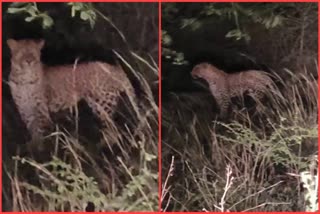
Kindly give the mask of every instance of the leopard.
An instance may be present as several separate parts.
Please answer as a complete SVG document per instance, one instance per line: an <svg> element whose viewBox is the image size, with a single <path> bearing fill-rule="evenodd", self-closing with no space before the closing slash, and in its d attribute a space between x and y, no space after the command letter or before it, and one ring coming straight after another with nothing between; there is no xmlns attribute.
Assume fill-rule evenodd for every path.
<svg viewBox="0 0 320 214"><path fill-rule="evenodd" d="M14 103L16 104L20 116L31 136L31 142L37 144L42 141L47 130L53 127L54 124L51 115L64 110L70 110L78 104L80 100L84 100L88 105L96 116L101 120L102 124L110 123L110 119L115 112L122 95L125 94L133 101L136 99L134 89L128 77L119 63L114 65L99 61L79 62L78 64L76 59L75 64L53 65L48 66L41 62L41 51L45 44L45 39L24 39L18 40L12 39L8 39L7 44L10 50L11 56L11 70L9 74L8 84L9 84Z"/></svg>
<svg viewBox="0 0 320 214"><path fill-rule="evenodd" d="M191 72L192 79L200 79L204 80L208 84L210 91L216 102L219 109L219 114L222 118L226 118L229 112L232 98L237 97L244 97L245 95L249 96L254 99L254 100L261 109L262 100L264 97L273 93L279 95L278 90L274 82L271 77L271 75L263 71L257 70L250 70L231 73L226 73L226 72L207 62L203 62L198 64L194 66Z"/></svg>

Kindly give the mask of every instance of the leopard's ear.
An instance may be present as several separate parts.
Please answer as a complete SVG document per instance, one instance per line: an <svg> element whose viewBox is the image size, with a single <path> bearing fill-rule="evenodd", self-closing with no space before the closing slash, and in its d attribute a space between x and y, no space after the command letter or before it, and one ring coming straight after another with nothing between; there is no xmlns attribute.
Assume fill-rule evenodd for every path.
<svg viewBox="0 0 320 214"><path fill-rule="evenodd" d="M18 44L18 42L16 40L12 39L8 39L7 42L8 45L11 50L15 50L17 48Z"/></svg>

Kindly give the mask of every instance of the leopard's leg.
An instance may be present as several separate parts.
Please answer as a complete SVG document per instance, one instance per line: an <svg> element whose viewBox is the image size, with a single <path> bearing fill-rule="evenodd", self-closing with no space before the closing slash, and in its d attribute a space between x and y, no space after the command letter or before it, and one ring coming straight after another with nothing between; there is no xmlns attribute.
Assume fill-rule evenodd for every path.
<svg viewBox="0 0 320 214"><path fill-rule="evenodd" d="M228 118L230 111L229 113L230 103L230 98L227 96L225 96L221 94L217 95L216 94L215 98L219 108L220 112L220 114L219 114L221 118L226 119L224 118Z"/></svg>
<svg viewBox="0 0 320 214"><path fill-rule="evenodd" d="M31 140L28 144L27 146L31 151L36 150L42 151L42 144L44 137L45 131L50 127L52 122L51 121L47 107L44 105L39 104L31 107L27 107L23 108L22 107L18 107L20 115L28 130L31 136Z"/></svg>

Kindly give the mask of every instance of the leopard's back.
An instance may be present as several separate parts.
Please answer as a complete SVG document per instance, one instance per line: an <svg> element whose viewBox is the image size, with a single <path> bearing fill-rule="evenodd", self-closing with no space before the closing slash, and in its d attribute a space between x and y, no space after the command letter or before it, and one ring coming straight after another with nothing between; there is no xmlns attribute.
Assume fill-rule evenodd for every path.
<svg viewBox="0 0 320 214"><path fill-rule="evenodd" d="M243 96L246 92L250 95L255 93L259 93L260 98L263 94L267 94L271 89L272 91L274 87L274 83L273 81L268 74L262 71L252 70L248 70L250 71L245 71L232 74L229 74L228 79L228 83L229 87L230 97L241 96Z"/></svg>
<svg viewBox="0 0 320 214"><path fill-rule="evenodd" d="M130 82L123 70L119 66L115 66L100 62L89 62L76 65L70 65L50 67L46 68L46 75L48 92L49 107L51 111L56 112L62 109L69 108L75 105L79 100L83 99L87 101L97 102L101 103L102 107L109 111L109 107L116 105L117 99L120 95L121 92L125 92L127 90L131 97L134 95L132 87Z"/></svg>
<svg viewBox="0 0 320 214"><path fill-rule="evenodd" d="M273 81L268 74L262 71L251 70L229 74L224 72L224 75L216 75L212 74L208 80L211 92L215 99L220 111L220 115L223 117L226 117L231 104L231 100L234 98L242 98L247 95L254 99L256 102L260 102L263 97L271 92L275 92L275 86Z"/></svg>

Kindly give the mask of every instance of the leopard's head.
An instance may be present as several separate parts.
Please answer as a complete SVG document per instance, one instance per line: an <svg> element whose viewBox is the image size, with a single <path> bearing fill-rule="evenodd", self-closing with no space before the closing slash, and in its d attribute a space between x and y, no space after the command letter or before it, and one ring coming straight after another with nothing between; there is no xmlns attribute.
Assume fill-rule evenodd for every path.
<svg viewBox="0 0 320 214"><path fill-rule="evenodd" d="M204 67L203 63L196 65L192 70L191 75L194 79L198 79L203 77L203 70L205 69L205 65Z"/></svg>
<svg viewBox="0 0 320 214"><path fill-rule="evenodd" d="M44 40L20 40L8 39L7 42L11 52L11 62L12 68L17 71L26 71L31 70L36 66L41 66L41 50L44 45Z"/></svg>
<svg viewBox="0 0 320 214"><path fill-rule="evenodd" d="M221 71L219 69L208 63L201 63L197 65L192 69L191 76L195 79L201 79L208 80L208 78L212 78L217 75L214 74L220 74Z"/></svg>

